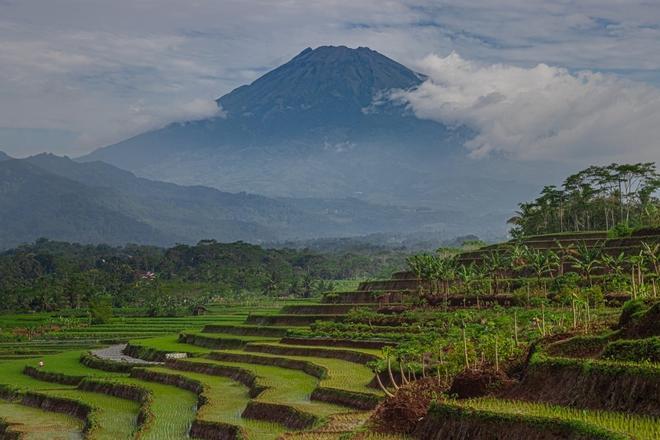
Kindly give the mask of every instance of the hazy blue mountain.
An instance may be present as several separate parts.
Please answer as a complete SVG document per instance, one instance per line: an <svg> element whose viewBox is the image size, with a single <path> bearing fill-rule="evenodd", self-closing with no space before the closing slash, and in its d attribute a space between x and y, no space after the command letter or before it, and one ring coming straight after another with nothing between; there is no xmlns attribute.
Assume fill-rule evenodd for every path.
<svg viewBox="0 0 660 440"><path fill-rule="evenodd" d="M137 177L132 173L102 162L81 163L50 154L42 154L24 159L0 162L0 241L1 248L42 237L85 242L106 242L116 244L128 242L169 245L179 242L189 243L211 238L221 241L241 240L255 242L309 239L319 237L364 235L374 231L397 233L423 229L444 230L450 235L472 221L456 212L428 209L382 206L355 199L302 199L272 198L244 193L229 193L202 186L183 186Z"/></svg>
<svg viewBox="0 0 660 440"><path fill-rule="evenodd" d="M104 242L112 244L121 244L129 242L138 242L165 243L171 239L150 226L104 206L99 200L108 197L104 190L91 188L74 181L57 176L21 160L5 160L0 162L0 248L7 248L42 237L47 237L58 240L88 242Z"/></svg>
<svg viewBox="0 0 660 440"><path fill-rule="evenodd" d="M96 151L80 160L100 160L132 171L141 176L183 184L199 184L233 192L245 191L273 197L331 199L355 198L385 205L423 206L478 215L474 222L484 228L490 224L495 234L504 231L504 221L518 201L530 198L539 189L529 182L540 180L537 169L499 159L477 161L466 158L462 144L474 134L464 127L448 127L438 123L417 118L407 109L384 98L391 89L412 89L424 80L423 76L369 48L320 47L305 50L291 60L248 85L242 86L217 99L224 116L197 121L172 124Z"/></svg>
<svg viewBox="0 0 660 440"><path fill-rule="evenodd" d="M5 153L1 151L0 152L0 161L8 160L12 158Z"/></svg>

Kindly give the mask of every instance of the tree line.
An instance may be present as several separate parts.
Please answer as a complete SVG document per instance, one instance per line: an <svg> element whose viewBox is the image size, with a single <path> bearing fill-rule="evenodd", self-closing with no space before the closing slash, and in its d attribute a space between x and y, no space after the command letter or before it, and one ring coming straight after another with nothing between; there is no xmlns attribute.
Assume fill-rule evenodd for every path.
<svg viewBox="0 0 660 440"><path fill-rule="evenodd" d="M610 230L614 228L627 229L648 226L660 226L660 202L655 195L660 186L660 179L654 163L620 164L613 163L607 166L592 166L566 178L561 187L545 186L538 197L533 201L519 204L519 209L509 221L513 226L510 232L514 238L539 234L601 230Z"/></svg>
<svg viewBox="0 0 660 440"><path fill-rule="evenodd" d="M170 309L186 304L194 304L193 297L213 295L230 296L246 292L257 295L311 296L332 288L331 280L382 276L405 265L406 253L382 250L371 253L322 253L301 249L267 249L247 243L219 243L213 240L202 241L195 245L178 245L168 249L149 246L131 245L116 247L105 245L85 245L39 239L35 243L18 247L0 254L0 310L24 310L45 311L86 308L98 297L109 297L115 307L157 304L162 309Z"/></svg>

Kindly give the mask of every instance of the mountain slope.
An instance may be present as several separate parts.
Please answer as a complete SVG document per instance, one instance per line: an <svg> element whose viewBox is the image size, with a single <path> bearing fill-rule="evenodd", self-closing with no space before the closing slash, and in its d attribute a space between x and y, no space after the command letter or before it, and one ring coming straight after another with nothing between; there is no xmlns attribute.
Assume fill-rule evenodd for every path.
<svg viewBox="0 0 660 440"><path fill-rule="evenodd" d="M179 242L193 243L203 239L213 239L226 242L240 240L254 242L293 240L335 236L362 235L372 231L391 232L405 232L428 228L452 231L469 220L452 211L424 210L374 205L355 199L276 199L244 193L229 193L202 186L183 186L146 179L102 162L80 163L50 154L42 154L24 159L0 162L0 229L7 234L0 236L0 247L14 245L41 237L86 242L105 242L120 244L129 241L148 244L169 245Z"/></svg>
<svg viewBox="0 0 660 440"><path fill-rule="evenodd" d="M150 226L110 209L98 203L98 199L108 196L103 191L92 189L73 181L54 175L21 160L5 160L0 163L0 248L7 248L42 237L47 237L58 240L120 244L132 242L164 244L172 239Z"/></svg>
<svg viewBox="0 0 660 440"><path fill-rule="evenodd" d="M94 151L80 161L100 160L130 170L142 176L188 185L203 185L233 192L245 191L271 197L332 199L352 197L383 205L423 206L478 215L484 220L478 225L499 234L505 231L504 222L519 201L531 197L538 189L535 182L541 179L553 180L551 167L509 162L504 157L478 161L467 158L462 145L475 134L467 127L452 127L417 118L404 106L387 99L390 90L417 88L424 80L423 76L369 48L325 47L305 50L291 60L248 85L242 86L217 99L223 117L173 124Z"/></svg>

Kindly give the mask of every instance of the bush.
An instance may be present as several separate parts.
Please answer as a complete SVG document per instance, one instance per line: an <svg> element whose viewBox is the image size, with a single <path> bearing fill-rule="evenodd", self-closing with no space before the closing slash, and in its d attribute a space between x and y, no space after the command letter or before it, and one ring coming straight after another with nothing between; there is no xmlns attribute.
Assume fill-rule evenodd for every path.
<svg viewBox="0 0 660 440"><path fill-rule="evenodd" d="M612 239L630 237L635 230L626 223L619 223L608 231L608 238Z"/></svg>
<svg viewBox="0 0 660 440"><path fill-rule="evenodd" d="M587 301L590 306L595 308L604 304L604 295L601 286L596 285L588 288L581 289L579 295L583 300Z"/></svg>
<svg viewBox="0 0 660 440"><path fill-rule="evenodd" d="M636 315L642 312L647 308L643 300L639 299L635 300L630 300L625 303L622 309L618 324L618 328L623 328L630 324L633 320L634 315Z"/></svg>
<svg viewBox="0 0 660 440"><path fill-rule="evenodd" d="M660 337L653 337L649 338L636 340L620 340L608 344L602 356L603 358L621 361L640 362L660 362Z"/></svg>
<svg viewBox="0 0 660 440"><path fill-rule="evenodd" d="M552 284L551 289L556 291L560 291L565 288L571 289L575 289L580 287L582 278L578 273L573 272L569 272L559 276L554 279Z"/></svg>
<svg viewBox="0 0 660 440"><path fill-rule="evenodd" d="M112 308L112 300L110 296L98 296L90 301L89 309L91 321L92 324L104 324L109 323L113 315Z"/></svg>

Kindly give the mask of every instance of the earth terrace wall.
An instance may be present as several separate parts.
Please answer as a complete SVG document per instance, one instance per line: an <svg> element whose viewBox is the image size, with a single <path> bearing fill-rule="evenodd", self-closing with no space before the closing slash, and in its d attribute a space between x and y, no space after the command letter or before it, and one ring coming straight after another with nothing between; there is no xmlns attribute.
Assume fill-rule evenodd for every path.
<svg viewBox="0 0 660 440"><path fill-rule="evenodd" d="M167 354L172 352L163 350L158 350L153 348L136 345L128 343L122 354L138 359L140 359L151 362L165 362L167 359ZM195 357L195 353L185 353L189 357Z"/></svg>
<svg viewBox="0 0 660 440"><path fill-rule="evenodd" d="M384 347L392 347L398 345L397 343L389 341L365 340L336 339L334 338L313 338L291 337L284 337L279 343L293 345L316 346L345 347L372 349L381 349Z"/></svg>
<svg viewBox="0 0 660 440"><path fill-rule="evenodd" d="M340 321L344 319L346 315L331 315L327 314L315 315L261 315L256 314L248 316L245 322L249 324L270 326L275 325L306 326L317 321Z"/></svg>
<svg viewBox="0 0 660 440"><path fill-rule="evenodd" d="M266 402L251 400L241 415L241 417L251 419L273 422L279 423L289 429L298 430L308 429L320 422L319 418L312 414L300 410L291 406Z"/></svg>
<svg viewBox="0 0 660 440"><path fill-rule="evenodd" d="M426 440L444 440L448 439L457 440L516 440L523 439L546 440L623 440L627 437L591 426L581 422L521 415L505 414L481 410L477 410L446 404L436 404L431 407L426 417L419 423L415 432L415 437Z"/></svg>
<svg viewBox="0 0 660 440"><path fill-rule="evenodd" d="M206 388L203 383L177 374L172 374L152 371L142 368L134 368L131 372L131 377L147 381L156 382L177 387L192 392L198 396L198 409L209 402L206 396ZM193 422L191 426L189 435L193 438L212 440L220 439L225 440L238 440L247 438L246 434L240 427L225 423L200 420L196 418Z"/></svg>
<svg viewBox="0 0 660 440"><path fill-rule="evenodd" d="M95 415L95 410L90 406L82 402L73 399L51 396L44 394L30 391L26 392L20 391L4 385L0 385L0 398L14 402L23 405L42 409L46 411L62 413L79 419L84 422L84 431L88 436L92 436L98 425Z"/></svg>
<svg viewBox="0 0 660 440"><path fill-rule="evenodd" d="M323 314L336 315L346 314L357 307L374 309L378 305L374 304L355 305L357 304L312 304L308 305L292 305L284 306L280 311L281 314L292 314L315 315Z"/></svg>
<svg viewBox="0 0 660 440"><path fill-rule="evenodd" d="M221 333L232 334L242 336L246 336L279 337L286 337L288 329L280 327L254 326L245 326L223 325L212 324L204 326L202 333Z"/></svg>
<svg viewBox="0 0 660 440"><path fill-rule="evenodd" d="M652 365L640 365L590 360L549 357L541 353L533 353L521 383L506 392L504 397L596 409L644 414L656 417L660 416L660 368Z"/></svg>
<svg viewBox="0 0 660 440"><path fill-rule="evenodd" d="M30 366L26 366L23 370L23 374L45 382L57 383L65 385L79 385L85 378L85 376L76 376L68 375L60 373L44 371Z"/></svg>
<svg viewBox="0 0 660 440"><path fill-rule="evenodd" d="M385 291L381 289L372 288L371 283L382 283L386 281L374 281L372 282L364 282L360 285L359 290L351 292L339 292L326 294L323 299L323 303L347 303L359 305L364 305L376 303L380 305L385 304L397 304L413 302L416 296L409 291L414 290L418 288L395 291ZM366 286L368 288L362 291L362 286Z"/></svg>
<svg viewBox="0 0 660 440"><path fill-rule="evenodd" d="M246 341L239 338L222 338L206 336L199 334L180 333L178 340L180 342L202 347L214 349L241 349L246 345Z"/></svg>
<svg viewBox="0 0 660 440"><path fill-rule="evenodd" d="M284 357L277 357L254 355L247 353L243 354L215 352L207 355L207 358L220 361L248 363L252 364L274 366L282 368L299 370L319 379L325 379L328 374L326 369L311 362L292 359ZM366 393L362 393L319 386L311 394L310 399L345 406L350 408L367 410L375 408L376 404L380 399L377 395Z"/></svg>
<svg viewBox="0 0 660 440"><path fill-rule="evenodd" d="M194 438L212 440L247 440L248 436L242 428L238 426L220 422L210 422L197 419L193 421L190 431L190 437Z"/></svg>
<svg viewBox="0 0 660 440"><path fill-rule="evenodd" d="M265 344L251 343L246 345L245 351L252 352L256 352L287 356L306 356L338 359L360 364L366 364L380 359L377 355L350 350L336 349L327 349L315 347L282 346Z"/></svg>
<svg viewBox="0 0 660 440"><path fill-rule="evenodd" d="M290 429L306 429L317 423L318 419L314 416L289 406L254 401L250 401L241 416L245 418L249 418L268 421L281 424ZM157 382L178 387L192 392L198 395L198 407L208 404L206 387L202 382L179 375L140 369L132 369L131 376L143 380ZM191 428L191 434L201 438L215 439L214 435L220 432L220 437L230 439L241 438L245 436L244 432L238 427L230 424L201 421L196 421ZM246 370L242 371L230 367L226 370L222 367L202 364L206 369L184 364L183 362L169 362L168 365L180 367L184 371L195 371L203 374L226 373L217 375L233 378L232 374L237 374L237 378L245 379ZM266 387L258 387L251 391L251 397L257 397ZM199 437L206 434L210 437ZM240 435L242 437L230 437Z"/></svg>
<svg viewBox="0 0 660 440"><path fill-rule="evenodd" d="M270 387L258 384L258 377L248 370L243 368L238 367L221 365L204 362L194 362L179 360L168 360L165 364L167 368L183 371L195 372L208 375L227 377L248 387L250 397L254 398Z"/></svg>
<svg viewBox="0 0 660 440"><path fill-rule="evenodd" d="M104 394L124 399L135 401L140 404L137 421L138 431L138 438L153 422L153 415L151 411L152 396L146 389L133 385L123 384L115 382L91 379L84 376L73 376L60 373L43 371L26 365L22 373L39 380L54 383L58 383L66 385L75 385L79 390Z"/></svg>
<svg viewBox="0 0 660 440"><path fill-rule="evenodd" d="M0 416L0 440L20 440L23 434L11 430L11 425L4 420Z"/></svg>
<svg viewBox="0 0 660 440"><path fill-rule="evenodd" d="M310 397L311 400L322 401L328 403L340 405L360 410L374 410L381 400L379 396L372 394L354 392L334 388L322 387L317 387L312 393Z"/></svg>
<svg viewBox="0 0 660 440"><path fill-rule="evenodd" d="M260 365L275 366L283 368L299 370L319 379L323 379L327 377L328 373L326 368L311 362L280 357L263 356L246 353L246 354L215 352L207 355L207 358L219 361L247 363Z"/></svg>
<svg viewBox="0 0 660 440"><path fill-rule="evenodd" d="M118 383L109 381L103 381L91 379L84 379L78 386L79 390L105 394L112 396L137 402L140 404L137 421L138 430L136 438L140 438L149 428L154 423L154 416L151 410L153 401L153 397L147 389L135 385Z"/></svg>

